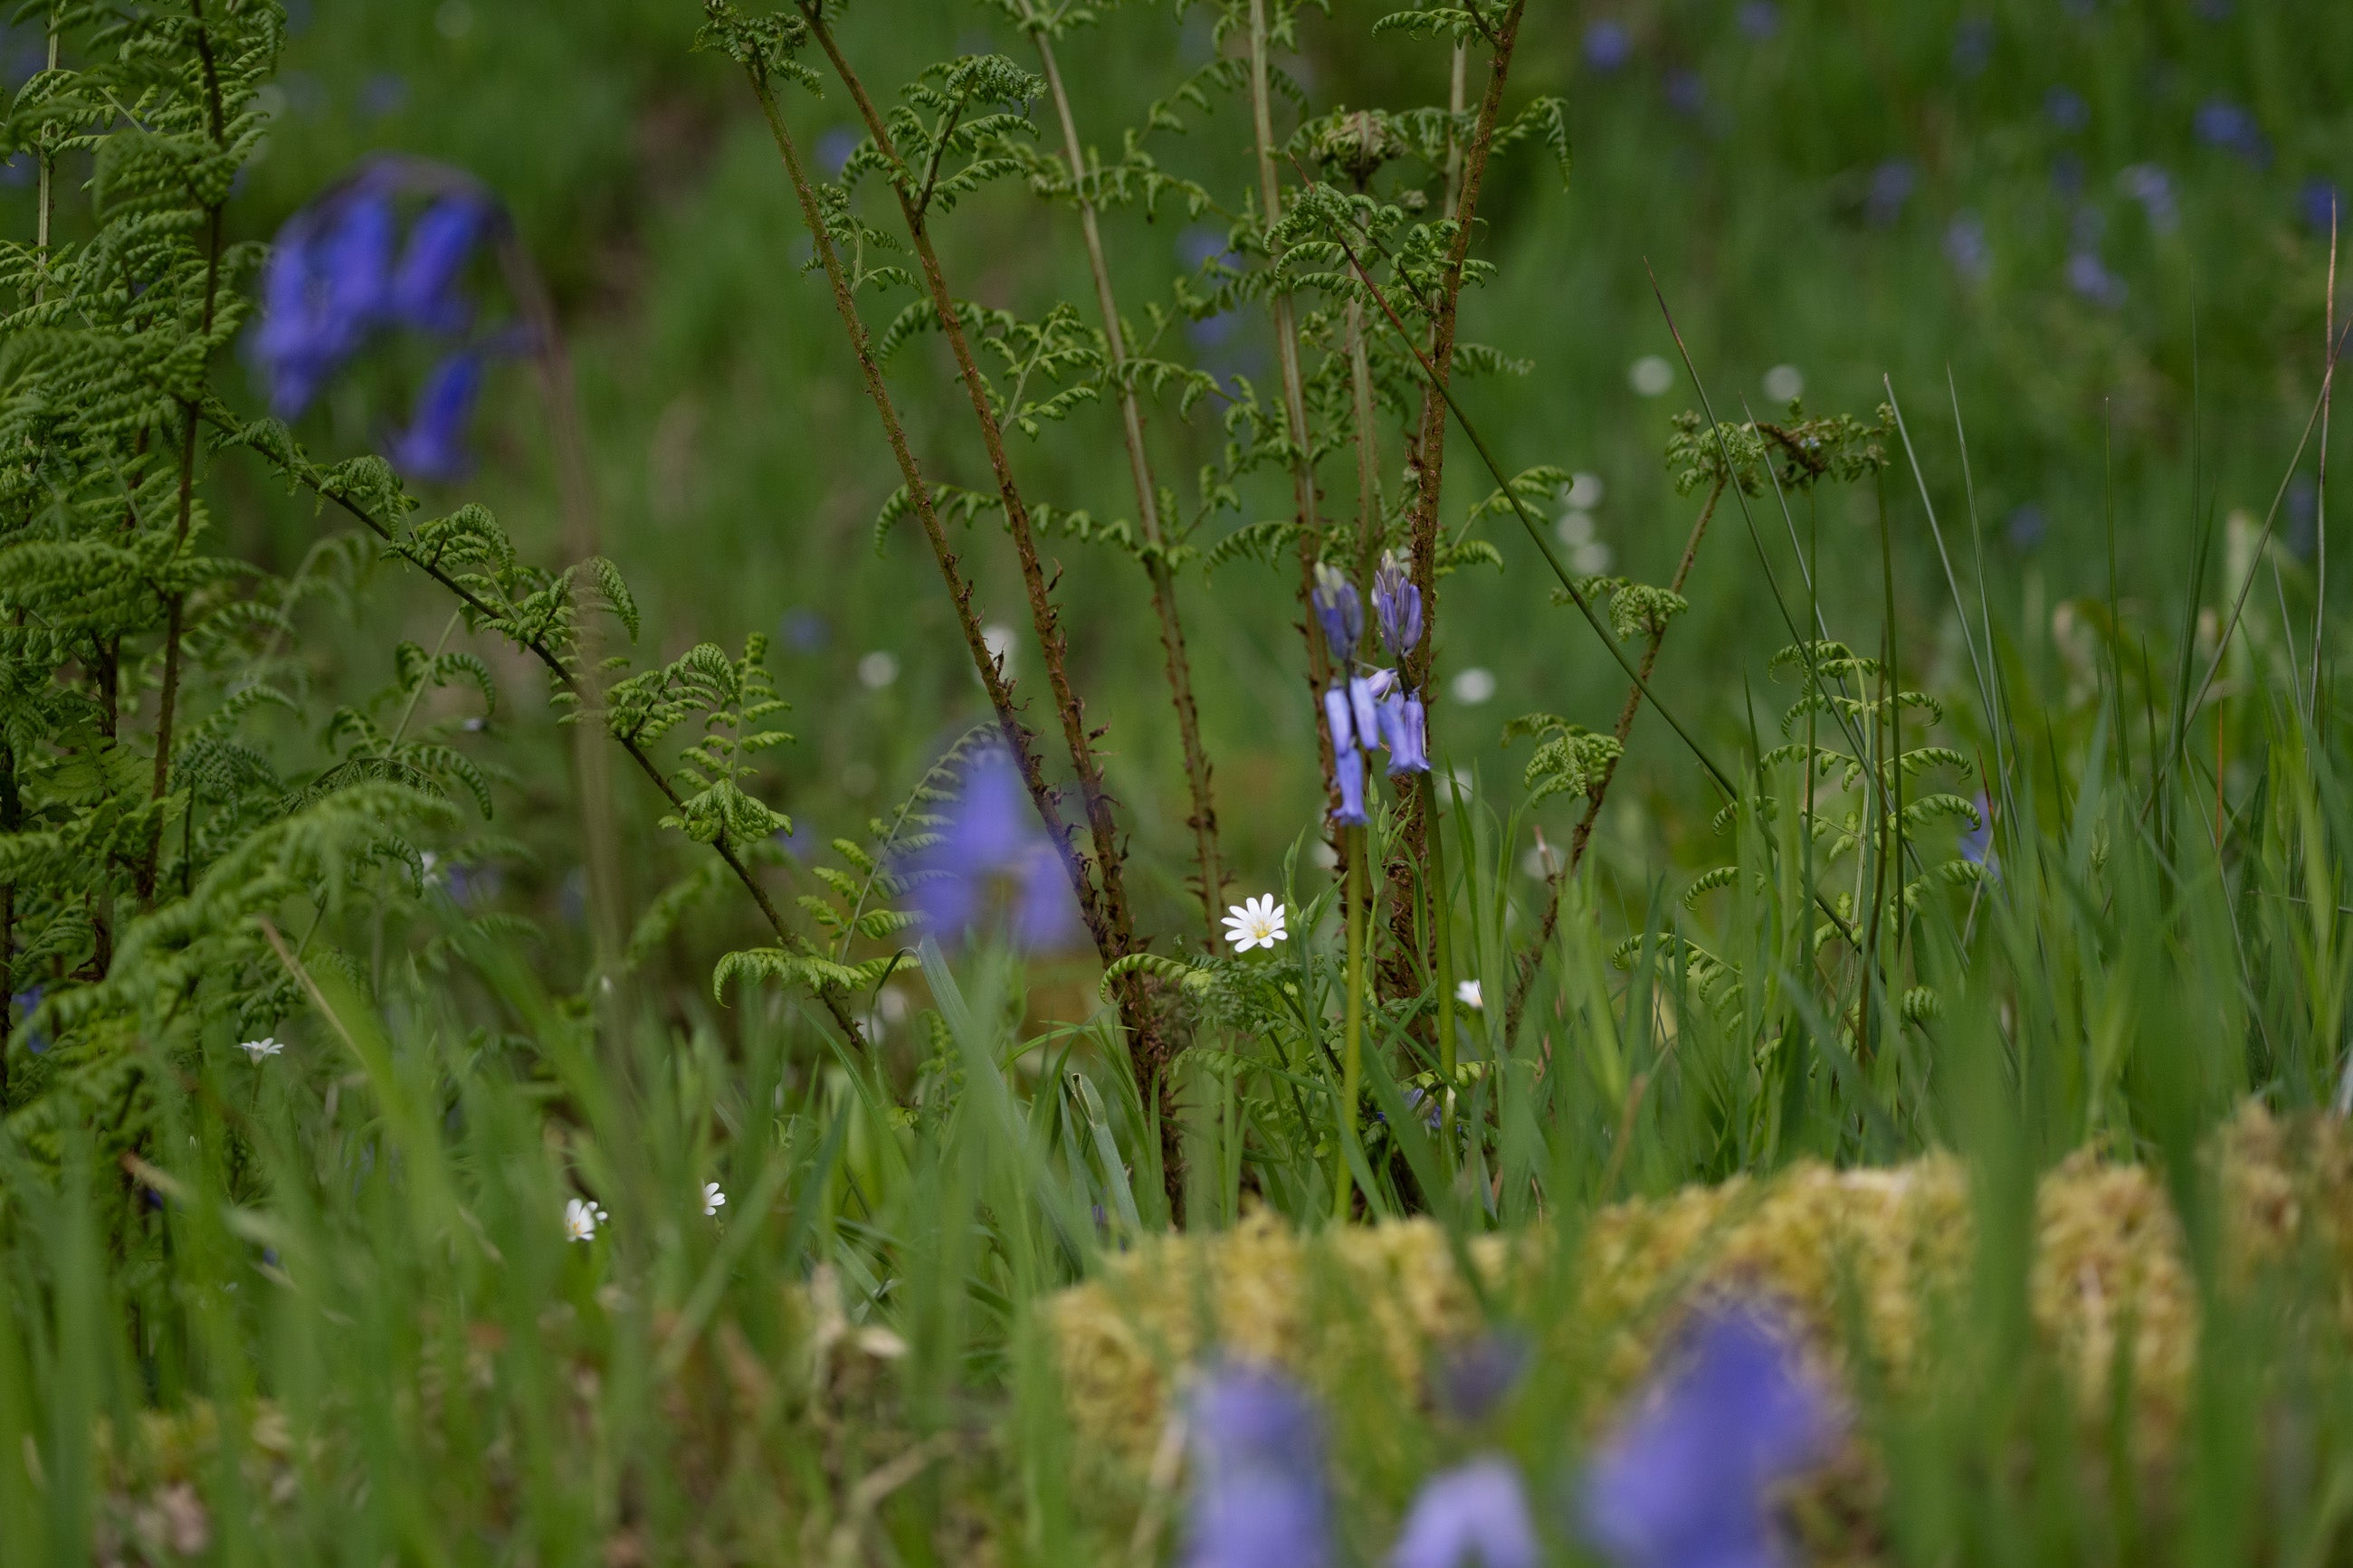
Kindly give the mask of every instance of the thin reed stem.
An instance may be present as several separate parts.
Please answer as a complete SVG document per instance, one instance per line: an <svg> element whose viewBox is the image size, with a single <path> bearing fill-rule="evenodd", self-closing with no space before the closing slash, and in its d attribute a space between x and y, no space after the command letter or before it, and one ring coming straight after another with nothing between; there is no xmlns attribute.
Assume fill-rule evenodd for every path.
<svg viewBox="0 0 2353 1568"><path fill-rule="evenodd" d="M1640 684L1630 685L1612 731L1620 752L1604 765L1600 778L1588 795L1586 808L1574 828L1566 861L1547 876L1545 907L1536 930L1515 959L1513 989L1505 1011L1504 1039L1514 1038L1537 968L1556 932L1566 885L1576 874L1586 853L1640 709L1644 690ZM1670 584L1670 591L1681 595L1727 481L1720 477L1715 483L1695 521ZM1651 630L1640 667L1641 680L1646 683L1654 670L1667 626L1662 620Z"/></svg>
<svg viewBox="0 0 2353 1568"><path fill-rule="evenodd" d="M1127 351L1094 203L1088 193L1083 150L1056 56L1043 26L1032 29L1062 134L1092 277L1097 296L1145 549L1144 555L1163 646L1165 672L1176 714L1191 807L1187 824L1192 832L1207 945L1213 953L1221 946L1219 910L1225 881L1211 784L1211 768L1202 740L1188 656L1159 511L1159 495L1145 440L1139 400L1127 371Z"/></svg>
<svg viewBox="0 0 2353 1568"><path fill-rule="evenodd" d="M1269 295L1293 491L1294 520L1300 531L1297 599L1302 614L1301 629L1305 643L1311 700L1324 689L1334 673L1320 637L1315 633L1312 600L1314 564L1321 546L1316 487L1293 303L1288 291L1277 289ZM1248 39L1250 91L1261 223L1267 235L1269 266L1279 266L1281 257L1271 234L1282 216L1282 204L1271 118L1268 32L1265 0L1250 0ZM1321 766L1326 782L1334 780L1335 743L1317 701L1315 721Z"/></svg>

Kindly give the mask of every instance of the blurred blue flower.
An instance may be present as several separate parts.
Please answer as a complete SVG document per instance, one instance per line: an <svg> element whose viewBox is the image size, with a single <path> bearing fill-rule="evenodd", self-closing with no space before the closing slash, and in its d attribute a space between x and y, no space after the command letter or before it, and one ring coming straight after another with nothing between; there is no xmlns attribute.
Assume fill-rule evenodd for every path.
<svg viewBox="0 0 2353 1568"><path fill-rule="evenodd" d="M1209 1373L1189 1398L1193 1455L1193 1479L1185 1545L1179 1561L1184 1568L1326 1568L1334 1558L1320 1424L1306 1394L1279 1373L1228 1364Z"/></svg>
<svg viewBox="0 0 2353 1568"><path fill-rule="evenodd" d="M816 148L819 165L828 179L838 178L850 157L856 151L863 139L859 132L848 124L834 125L820 134Z"/></svg>
<svg viewBox="0 0 2353 1568"><path fill-rule="evenodd" d="M1705 106L1705 83L1697 71L1685 68L1679 68L1668 72L1664 84L1664 92L1669 107L1678 113L1687 116L1698 116Z"/></svg>
<svg viewBox="0 0 2353 1568"><path fill-rule="evenodd" d="M2168 234L2178 228L2179 216L2173 184L2166 169L2153 163L2141 163L2126 166L2117 175L2118 189L2139 203L2154 233Z"/></svg>
<svg viewBox="0 0 2353 1568"><path fill-rule="evenodd" d="M0 184L20 188L37 184L38 163L36 156L28 153L18 153L0 161Z"/></svg>
<svg viewBox="0 0 2353 1568"><path fill-rule="evenodd" d="M826 616L812 607L802 605L787 610L779 623L780 638L796 652L811 653L823 649L830 640L831 627Z"/></svg>
<svg viewBox="0 0 2353 1568"><path fill-rule="evenodd" d="M1879 226L1891 226L1899 219L1917 184L1917 171L1908 160L1897 158L1884 161L1875 167L1871 177L1865 205L1870 221Z"/></svg>
<svg viewBox="0 0 2353 1568"><path fill-rule="evenodd" d="M2083 130L2088 123L2091 107L2082 94L2064 85L2054 85L2047 90L2044 100L2045 114L2061 132L2072 133Z"/></svg>
<svg viewBox="0 0 2353 1568"><path fill-rule="evenodd" d="M1583 43L1585 59L1591 69L1606 74L1613 73L1623 68L1632 57L1632 44L1630 33L1622 23L1603 18L1590 23L1586 29Z"/></svg>
<svg viewBox="0 0 2353 1568"><path fill-rule="evenodd" d="M1956 26L1952 54L1954 69L1965 79L1973 79L1983 73L1990 62L1997 37L1996 26L1990 18L1979 16L1963 17Z"/></svg>
<svg viewBox="0 0 2353 1568"><path fill-rule="evenodd" d="M1364 628L1363 605L1357 588L1345 575L1327 563L1318 562L1314 569L1314 584L1310 596L1335 669L1344 673L1352 662Z"/></svg>
<svg viewBox="0 0 2353 1568"><path fill-rule="evenodd" d="M2052 171L2052 183L2054 191L2064 199L2073 200L2082 194L2085 182L2085 166L2082 155L2071 149L2061 152L2054 157Z"/></svg>
<svg viewBox="0 0 2353 1568"><path fill-rule="evenodd" d="M1423 624L1422 595L1393 552L1386 552L1374 577L1373 598L1376 619L1391 657L1401 663L1421 641Z"/></svg>
<svg viewBox="0 0 2353 1568"><path fill-rule="evenodd" d="M1958 850L1963 860L1999 877L1998 864L1991 848L1990 806L1987 795L1980 791L1973 801L1976 816L1976 824L1962 833L1958 841Z"/></svg>
<svg viewBox="0 0 2353 1568"><path fill-rule="evenodd" d="M2272 156L2270 146L2252 111L2230 100L2217 98L2201 104L2193 116L2193 128L2200 142L2232 153L2257 168L2268 166Z"/></svg>
<svg viewBox="0 0 2353 1568"><path fill-rule="evenodd" d="M995 914L1001 890L1008 902L1005 916L1012 941L1026 951L1046 951L1065 945L1077 930L1077 912L1060 852L1037 822L1018 769L1008 752L993 749L973 762L964 774L961 791L929 839L902 859L897 870L909 881L908 899L928 931L944 943L953 942Z"/></svg>
<svg viewBox="0 0 2353 1568"><path fill-rule="evenodd" d="M1509 1459L1488 1454L1431 1477L1416 1495L1389 1558L1390 1568L1538 1568L1542 1551L1520 1476Z"/></svg>
<svg viewBox="0 0 2353 1568"><path fill-rule="evenodd" d="M442 334L461 333L471 321L471 304L456 288L476 247L498 219L497 209L485 196L462 191L435 199L413 224L391 279L389 306L395 318L416 330Z"/></svg>
<svg viewBox="0 0 2353 1568"><path fill-rule="evenodd" d="M814 825L804 817L788 830L781 829L772 836L775 843L784 851L806 862L822 847L822 839Z"/></svg>
<svg viewBox="0 0 2353 1568"><path fill-rule="evenodd" d="M45 986L35 984L24 992L15 994L10 999L24 1019L28 1019L39 1006L45 993ZM24 1039L25 1047L30 1054L40 1055L47 1051L49 1042L45 1035L28 1031ZM6 1037L5 1029L0 1029L0 1046L5 1046Z"/></svg>
<svg viewBox="0 0 2353 1568"><path fill-rule="evenodd" d="M2289 550L2300 559L2309 559L2315 554L2317 529L2317 486L2310 475L2299 475L2291 483L2285 500L2289 523L2284 541Z"/></svg>
<svg viewBox="0 0 2353 1568"><path fill-rule="evenodd" d="M1822 1461L1838 1437L1841 1422L1827 1393L1807 1368L1787 1328L1759 1308L1734 1305L1707 1309L1690 1328L1681 1351L1588 1465L1581 1486L1585 1531L1595 1546L1619 1568L1764 1568L1784 1561L1771 1513L1771 1489Z"/></svg>
<svg viewBox="0 0 2353 1568"><path fill-rule="evenodd" d="M471 467L464 438L480 393L483 368L480 353L465 349L445 357L432 371L417 397L411 426L392 435L385 441L385 456L405 478L436 483L451 483L464 477Z"/></svg>
<svg viewBox="0 0 2353 1568"><path fill-rule="evenodd" d="M1761 42L1771 38L1778 32L1780 22L1779 5L1773 0L1745 0L1736 13L1737 24L1744 34L1752 40Z"/></svg>
<svg viewBox="0 0 2353 1568"><path fill-rule="evenodd" d="M1989 273L1991 266L1990 245L1982 218L1973 211L1965 210L1955 215L1948 224L1945 239L1945 250L1948 261L1964 280L1973 283L1982 281Z"/></svg>
<svg viewBox="0 0 2353 1568"><path fill-rule="evenodd" d="M2342 192L2332 181L2316 177L2306 181L2299 188L2297 201L2299 211L2304 222L2316 232L2325 236L2330 233L2333 226L2341 230L2346 226L2347 217Z"/></svg>
<svg viewBox="0 0 2353 1568"><path fill-rule="evenodd" d="M2047 519L2042 508L2034 503L2027 502L2017 507L2010 514L2005 525L2005 535L2012 546L2022 551L2033 548L2047 532Z"/></svg>
<svg viewBox="0 0 2353 1568"><path fill-rule="evenodd" d="M392 72L381 71L369 75L361 85L358 97L359 109L369 119L381 119L398 113L406 104L410 89L405 79Z"/></svg>
<svg viewBox="0 0 2353 1568"><path fill-rule="evenodd" d="M2105 309L2114 310L2122 307L2129 294L2128 287L2123 279L2108 268L2096 252L2087 249L2078 249L2070 256L2065 274L2071 288L2080 296Z"/></svg>
<svg viewBox="0 0 2353 1568"><path fill-rule="evenodd" d="M1471 1422L1482 1421L1508 1397L1525 1372L1530 1358L1530 1346L1525 1337L1510 1330L1487 1332L1441 1358L1436 1385L1440 1404L1457 1418ZM1439 1110L1434 1098L1430 1109Z"/></svg>
<svg viewBox="0 0 2353 1568"><path fill-rule="evenodd" d="M301 35L310 27L312 17L311 0L283 0L287 31L290 35Z"/></svg>
<svg viewBox="0 0 2353 1568"><path fill-rule="evenodd" d="M300 415L336 371L362 347L387 310L396 219L390 195L364 177L296 215L280 231L261 279L263 313L250 349L269 387L272 410L284 419Z"/></svg>

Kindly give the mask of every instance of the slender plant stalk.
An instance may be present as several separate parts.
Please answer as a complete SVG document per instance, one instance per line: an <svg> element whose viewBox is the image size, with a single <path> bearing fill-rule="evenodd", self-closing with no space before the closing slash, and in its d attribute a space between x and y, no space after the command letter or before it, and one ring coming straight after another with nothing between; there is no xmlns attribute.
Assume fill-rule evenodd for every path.
<svg viewBox="0 0 2353 1568"><path fill-rule="evenodd" d="M1437 972L1437 1020L1443 1114L1451 1127L1457 1057L1455 983L1451 936L1451 889L1446 871L1442 826L1440 821L1434 771L1419 775L1419 791L1424 819L1429 825L1429 881L1427 893Z"/></svg>
<svg viewBox="0 0 2353 1568"><path fill-rule="evenodd" d="M926 210L902 181L892 184L941 326L958 366L998 489L1027 594L1032 621L1093 841L1101 947L1113 959L1137 950L1122 874L1123 853L1115 817L1081 703L1067 676L1066 642L1036 546L1028 509L1014 477L997 416L928 230ZM803 15L884 159L904 170L882 115L835 39L816 0L800 0ZM1140 984L1124 988L1138 1000L1129 1021L1157 1062L1158 1031L1149 1028Z"/></svg>
<svg viewBox="0 0 2353 1568"><path fill-rule="evenodd" d="M2318 712L2318 690L2327 604L2327 554L2326 519L2326 483L2328 450L2329 420L2334 373L2339 348L2334 320L2338 231L2336 200L2331 191L2331 238L2325 311L2324 348L2328 357L2325 364L2321 402L2320 442L2316 487L2316 586L2311 684L2307 700L2307 718Z"/></svg>
<svg viewBox="0 0 2353 1568"><path fill-rule="evenodd" d="M1445 395L1455 349L1458 310L1481 193L1526 0L1513 0L1493 33L1487 79L1472 139L1461 153L1458 187L1451 152L1449 186L1455 193L1451 210L1457 225L1430 318L1426 361L1433 379L1425 391L1415 454L1419 488L1409 523L1411 580L1421 590L1425 610L1423 637L1400 673L1415 690L1427 686L1438 618L1435 563L1448 411ZM1458 48L1455 66L1456 107L1465 68L1462 52Z"/></svg>
<svg viewBox="0 0 2353 1568"><path fill-rule="evenodd" d="M1312 602L1314 565L1321 544L1312 440L1308 426L1298 335L1293 300L1287 291L1276 289L1269 298L1290 453L1295 521L1300 530L1298 600L1306 650L1311 696L1322 693L1335 674L1316 631ZM1272 126L1266 0L1250 0L1248 42L1250 103L1262 224L1267 233L1270 266L1280 263L1271 232L1282 217L1282 201ZM1319 701L1315 705L1320 763L1326 781L1334 780L1335 746Z"/></svg>
<svg viewBox="0 0 2353 1568"><path fill-rule="evenodd" d="M179 686L182 676L184 620L186 595L174 594L166 614L164 655L150 800L158 809L135 879L142 907L151 907L154 899L163 826L160 806L168 795ZM179 468L174 549L185 547L192 524L198 433L202 421L198 399L181 399L183 435ZM201 0L189 0L195 46L205 83L208 132L216 149L226 147L226 116L219 80ZM208 340L214 328L224 238L222 205L216 202L206 206L206 274L198 337Z"/></svg>
<svg viewBox="0 0 2353 1568"><path fill-rule="evenodd" d="M1165 669L1176 714L1192 811L1187 825L1194 834L1198 878L1208 950L1220 950L1219 910L1224 882L1209 763L1202 741L1188 657L1159 512L1159 496L1145 441L1139 399L1126 373L1127 353L1095 205L1086 188L1084 154L1056 56L1043 26L1032 30L1062 133L1119 405L1122 431L1145 542L1145 559L1163 645Z"/></svg>
<svg viewBox="0 0 2353 1568"><path fill-rule="evenodd" d="M1513 988L1505 1012L1504 1039L1514 1038L1537 968L1556 932L1566 884L1576 874L1589 843L1621 757L1612 757L1605 765L1600 778L1588 795L1586 809L1574 828L1566 862L1548 876L1546 904L1536 931L1517 956ZM1613 730L1621 755L1641 707L1644 686L1652 674L1664 636L1664 621L1651 631L1640 667L1640 680L1629 687ZM1671 583L1670 592L1681 593L1725 486L1721 478L1714 484L1693 528Z"/></svg>
<svg viewBox="0 0 2353 1568"><path fill-rule="evenodd" d="M1352 897L1345 903L1346 956L1346 995L1345 1000L1343 1075L1335 1149L1337 1163L1335 1184L1335 1221L1345 1224L1351 1217L1354 1173L1347 1155L1356 1143L1356 1114L1361 1088L1366 913L1363 904ZM1366 877L1364 826L1343 828L1350 886L1364 886Z"/></svg>

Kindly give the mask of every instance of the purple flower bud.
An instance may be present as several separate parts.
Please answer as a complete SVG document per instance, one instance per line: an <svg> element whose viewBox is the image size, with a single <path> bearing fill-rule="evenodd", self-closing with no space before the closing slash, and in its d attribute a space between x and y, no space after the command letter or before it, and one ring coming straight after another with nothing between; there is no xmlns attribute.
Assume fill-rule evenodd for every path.
<svg viewBox="0 0 2353 1568"><path fill-rule="evenodd" d="M1393 552L1385 552L1375 576L1373 596L1377 620L1392 658L1401 663L1420 642L1423 626L1421 592L1410 580Z"/></svg>
<svg viewBox="0 0 2353 1568"><path fill-rule="evenodd" d="M1345 689L1336 685L1325 690L1323 700L1324 710L1335 752L1352 749L1356 743L1356 732L1350 716L1350 707ZM1374 737L1367 735L1365 739L1366 744L1374 743Z"/></svg>
<svg viewBox="0 0 2353 1568"><path fill-rule="evenodd" d="M481 197L468 193L438 198L416 220L389 283L390 311L406 324L421 331L448 334L463 332L471 319L471 305L455 288L466 264L494 216L494 209Z"/></svg>
<svg viewBox="0 0 2353 1568"><path fill-rule="evenodd" d="M480 389L482 368L479 354L463 350L444 359L434 370L417 397L412 426L391 437L385 446L385 456L406 478L447 484L463 477L471 466L464 437Z"/></svg>
<svg viewBox="0 0 2353 1568"><path fill-rule="evenodd" d="M1389 1557L1390 1568L1537 1568L1542 1556L1533 1517L1519 1474L1507 1458L1489 1454L1430 1478L1417 1495Z"/></svg>
<svg viewBox="0 0 2353 1568"><path fill-rule="evenodd" d="M1209 1374L1190 1400L1195 1475L1182 1562L1184 1568L1326 1568L1333 1557L1320 1424L1304 1393L1276 1373L1227 1366Z"/></svg>
<svg viewBox="0 0 2353 1568"><path fill-rule="evenodd" d="M1333 823L1343 826L1363 826L1370 822L1365 807L1365 777L1362 753L1353 748L1335 751L1335 785L1342 803L1332 814Z"/></svg>
<svg viewBox="0 0 2353 1568"><path fill-rule="evenodd" d="M1327 563L1318 563L1314 569L1315 583L1311 597L1335 664L1344 672L1353 658L1364 629L1362 600L1355 585L1345 576Z"/></svg>

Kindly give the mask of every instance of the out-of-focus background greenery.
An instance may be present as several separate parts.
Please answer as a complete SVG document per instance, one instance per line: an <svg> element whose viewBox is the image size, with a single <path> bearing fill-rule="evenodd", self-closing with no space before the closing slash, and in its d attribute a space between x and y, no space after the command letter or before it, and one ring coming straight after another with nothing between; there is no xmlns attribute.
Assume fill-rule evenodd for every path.
<svg viewBox="0 0 2353 1568"><path fill-rule="evenodd" d="M2063 657L2045 635L2070 595L2105 594L2110 519L2125 601L2180 584L2201 515L2269 507L2319 382L2331 198L2353 185L2353 8L2322 0L1675 1L1532 9L1513 92L1565 94L1576 153L1571 177L1525 149L1499 163L1484 207L1498 280L1469 300L1466 333L1532 362L1526 382L1470 391L1508 468L1551 462L1603 481L1590 531L1621 571L1664 581L1696 501L1675 496L1659 454L1690 384L1646 384L1640 362L1674 353L1648 276L1653 271L1722 416L1772 410L1800 386L1809 410L1871 414L1893 377L1944 521L1967 526L1955 405L1965 418L1996 591L2023 612L2022 668L2063 687ZM875 548L875 509L897 484L772 147L736 72L691 47L700 10L686 0L294 0L280 126L233 210L240 232L259 238L364 154L402 149L467 167L501 194L553 283L578 369L606 547L638 587L658 653L765 630L799 742L777 755L780 802L821 839L884 809L982 709L928 559L904 531ZM1231 854L1246 884L1263 879L1316 810L1314 740L1287 581L1246 561L1183 587ZM1544 708L1606 727L1623 679L1570 613L1552 607L1525 540L1497 531L1510 571L1467 570L1444 584L1441 678L1489 670L1437 708L1437 746L1509 793L1517 771L1495 742L1504 718ZM1184 804L1143 579L1125 561L1060 542L1076 668L1149 870L1146 926L1181 927ZM1664 687L1728 739L1785 628L1763 591L1756 544L1729 510L1708 541L1664 660ZM1068 216L1002 184L940 226L958 284L990 304L1087 298ZM1076 43L1067 64L1088 138L1108 150L1143 103L1209 58L1207 15L1135 5ZM480 471L465 488L549 560L562 552L545 418L527 364L496 369L478 432ZM1444 100L1432 49L1368 36L1377 7L1337 0L1335 18L1310 17L1293 68L1326 105ZM852 6L842 36L879 88L955 49L1032 57L993 11L950 0ZM1882 486L1904 577L1895 584L1907 664L1949 676L1958 654L1913 479L1900 458ZM1109 409L1098 405L1018 457L1034 498L1118 515L1132 508ZM1663 807L1696 794L1686 765L1646 721L1602 839L1620 865L1705 822ZM952 480L983 478L939 343L919 339L892 366L925 461ZM1223 234L1174 210L1113 217L1109 240L1132 317ZM1826 491L1819 521L1827 602L1878 625L1875 494ZM300 434L325 457L364 449L398 416L417 367L378 362L307 416ZM290 570L321 523L251 478L250 503L222 519L238 547ZM1261 320L1195 324L1190 353L1213 367L1272 380ZM509 894L559 909L576 834L501 821L542 853ZM538 726L517 725L525 799L568 816L562 754ZM1017 582L999 540L969 540L989 620L1023 626ZM852 143L846 104L790 93L789 114L828 163ZM1166 164L1239 197L1250 171L1162 137ZM2308 452L2278 524L2299 554L2313 548L2315 452ZM1170 476L1213 454L1164 416L1154 426ZM1488 488L1461 451L1450 477L1449 522ZM406 635L429 643L448 612L417 584ZM1288 510L1284 487L1270 483L1215 529ZM1768 510L1757 520L1787 580L1787 531ZM1024 626L1014 666L1036 673Z"/></svg>

